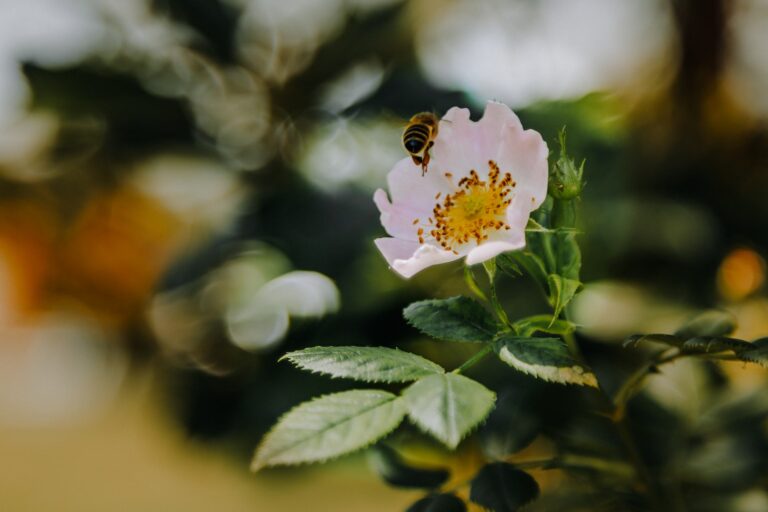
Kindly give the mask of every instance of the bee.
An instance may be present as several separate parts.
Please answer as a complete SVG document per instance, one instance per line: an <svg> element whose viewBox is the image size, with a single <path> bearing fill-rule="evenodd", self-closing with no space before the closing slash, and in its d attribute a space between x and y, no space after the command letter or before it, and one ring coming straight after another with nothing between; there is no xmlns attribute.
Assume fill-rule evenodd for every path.
<svg viewBox="0 0 768 512"><path fill-rule="evenodd" d="M403 132L402 139L403 146L412 158L414 163L421 166L422 170L422 176L426 173L428 164L430 159L429 152L434 143L438 130L438 119L436 115L426 112L422 112L411 117Z"/></svg>

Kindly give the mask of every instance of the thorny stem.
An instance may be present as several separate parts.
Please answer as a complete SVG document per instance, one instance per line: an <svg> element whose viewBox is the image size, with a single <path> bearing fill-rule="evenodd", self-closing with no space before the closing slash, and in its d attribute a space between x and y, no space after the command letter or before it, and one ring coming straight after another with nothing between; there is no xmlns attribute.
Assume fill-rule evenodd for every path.
<svg viewBox="0 0 768 512"><path fill-rule="evenodd" d="M618 434L637 475L643 483L646 489L654 510L663 511L661 500L657 493L651 474L640 453L623 415L620 416L616 414L617 407L614 402L598 380L598 389L603 400L611 412L609 418L613 424ZM584 358L572 333L569 333L564 336L571 350L575 352L575 356L579 362L584 362Z"/></svg>
<svg viewBox="0 0 768 512"><path fill-rule="evenodd" d="M659 366L673 361L686 355L674 347L673 349L664 351L658 354L635 371L626 379L613 398L613 408L612 415L614 420L621 421L624 417L626 413L626 408L630 399L639 389L645 378Z"/></svg>
<svg viewBox="0 0 768 512"><path fill-rule="evenodd" d="M623 475L629 478L635 473L632 467L620 461L614 460L610 460L583 455L569 454L565 454L560 456L546 459L536 459L517 461L511 458L505 460L519 469L558 469L571 467L586 468L613 474Z"/></svg>

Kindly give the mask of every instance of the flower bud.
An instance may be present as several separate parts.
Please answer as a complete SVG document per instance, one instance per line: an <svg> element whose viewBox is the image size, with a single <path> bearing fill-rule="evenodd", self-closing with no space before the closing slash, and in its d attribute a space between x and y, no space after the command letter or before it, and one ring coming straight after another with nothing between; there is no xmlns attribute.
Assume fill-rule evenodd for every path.
<svg viewBox="0 0 768 512"><path fill-rule="evenodd" d="M549 179L549 194L557 199L568 200L578 197L583 189L583 176L584 160L578 168L576 164L567 154L566 147L566 133L564 127L559 133L560 156L551 169Z"/></svg>

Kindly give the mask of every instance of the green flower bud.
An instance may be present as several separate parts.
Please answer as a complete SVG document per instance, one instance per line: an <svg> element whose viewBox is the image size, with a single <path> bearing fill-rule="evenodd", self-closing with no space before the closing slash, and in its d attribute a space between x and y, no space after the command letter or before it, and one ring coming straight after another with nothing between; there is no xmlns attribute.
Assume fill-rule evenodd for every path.
<svg viewBox="0 0 768 512"><path fill-rule="evenodd" d="M566 147L566 132L564 127L559 133L560 156L551 169L549 177L549 194L557 199L568 200L578 197L581 193L584 184L583 179L583 170L585 162L583 160L578 168L576 164L567 154Z"/></svg>

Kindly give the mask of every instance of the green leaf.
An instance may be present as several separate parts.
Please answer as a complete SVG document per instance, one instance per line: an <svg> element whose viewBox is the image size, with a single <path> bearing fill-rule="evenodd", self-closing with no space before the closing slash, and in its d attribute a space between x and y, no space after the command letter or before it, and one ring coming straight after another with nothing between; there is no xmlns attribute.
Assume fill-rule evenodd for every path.
<svg viewBox="0 0 768 512"><path fill-rule="evenodd" d="M699 314L690 320L683 326L675 332L675 335L685 338L726 336L734 331L736 327L736 319L731 313L719 310L710 310Z"/></svg>
<svg viewBox="0 0 768 512"><path fill-rule="evenodd" d="M638 334L627 337L623 343L625 347L629 345L637 345L643 342L661 343L680 348L686 340L678 336L659 333L653 333L651 334Z"/></svg>
<svg viewBox="0 0 768 512"><path fill-rule="evenodd" d="M466 506L462 500L455 495L454 494L432 494L421 499L409 507L405 512L466 512Z"/></svg>
<svg viewBox="0 0 768 512"><path fill-rule="evenodd" d="M482 451L489 460L501 460L524 449L533 442L541 431L542 418L539 405L542 397L539 386L510 386L498 395L494 409L480 430L479 435Z"/></svg>
<svg viewBox="0 0 768 512"><path fill-rule="evenodd" d="M385 347L358 347L320 346L287 353L280 360L287 359L299 368L336 377L349 378L370 382L409 382L428 375L445 373L442 367L420 356L407 352Z"/></svg>
<svg viewBox="0 0 768 512"><path fill-rule="evenodd" d="M467 297L460 296L442 300L426 300L410 304L404 311L404 316L409 324L428 335L441 340L464 342L490 342L500 327L493 317L481 304Z"/></svg>
<svg viewBox="0 0 768 512"><path fill-rule="evenodd" d="M536 481L527 473L516 468L512 464L501 462L496 462L485 465L472 480L470 490L470 501L495 512L513 512L518 510L523 506L537 498L539 494L539 487Z"/></svg>
<svg viewBox="0 0 768 512"><path fill-rule="evenodd" d="M381 478L391 485L406 488L432 489L440 486L449 478L449 472L445 469L431 469L414 467L406 463L395 450L388 446L382 445L377 445L371 451L369 459L372 465Z"/></svg>
<svg viewBox="0 0 768 512"><path fill-rule="evenodd" d="M754 345L746 341L720 336L698 336L687 340L682 344L681 349L686 352L699 353L714 353L728 351L739 352L752 349Z"/></svg>
<svg viewBox="0 0 768 512"><path fill-rule="evenodd" d="M590 386L597 387L596 377L591 371L578 364L571 355L566 344L558 338L536 338L515 336L510 334L502 334L497 338L496 349L501 360L518 370L544 380L552 382Z"/></svg>
<svg viewBox="0 0 768 512"><path fill-rule="evenodd" d="M581 282L571 279L565 278L556 274L552 274L548 276L548 282L550 293L550 302L554 310L553 316L556 318L559 317L562 311L578 292L582 286Z"/></svg>
<svg viewBox="0 0 768 512"><path fill-rule="evenodd" d="M413 422L425 431L431 434L450 448L455 448L466 434L486 418L492 409L495 401L495 394L479 383L462 375L452 373L426 377L418 381L406 389L403 394L409 416Z"/></svg>
<svg viewBox="0 0 768 512"><path fill-rule="evenodd" d="M538 332L561 335L570 333L575 331L577 325L566 320L556 319L550 315L535 315L520 319L514 322L513 326L517 331L520 336L529 337Z"/></svg>
<svg viewBox="0 0 768 512"><path fill-rule="evenodd" d="M576 281L580 281L581 258L581 254L579 246L576 240L576 234L571 232L558 232L554 234L554 249L556 253L556 269L555 273L565 279L570 279Z"/></svg>
<svg viewBox="0 0 768 512"><path fill-rule="evenodd" d="M514 276L513 272L520 272L520 268L524 269L532 279L544 289L546 289L547 275L545 264L541 258L529 250L524 249L522 250L509 252L501 254L496 257L497 264L501 270L510 275Z"/></svg>
<svg viewBox="0 0 768 512"><path fill-rule="evenodd" d="M751 348L742 352L737 353L737 357L743 361L758 364L764 367L768 367L768 338L761 338L750 344Z"/></svg>
<svg viewBox="0 0 768 512"><path fill-rule="evenodd" d="M251 465L253 472L267 466L288 465L327 460L362 448L378 440L390 432L400 424L405 414L403 400L395 395L381 390L352 390L323 396L298 405L282 416L269 433L265 436L257 450Z"/></svg>

